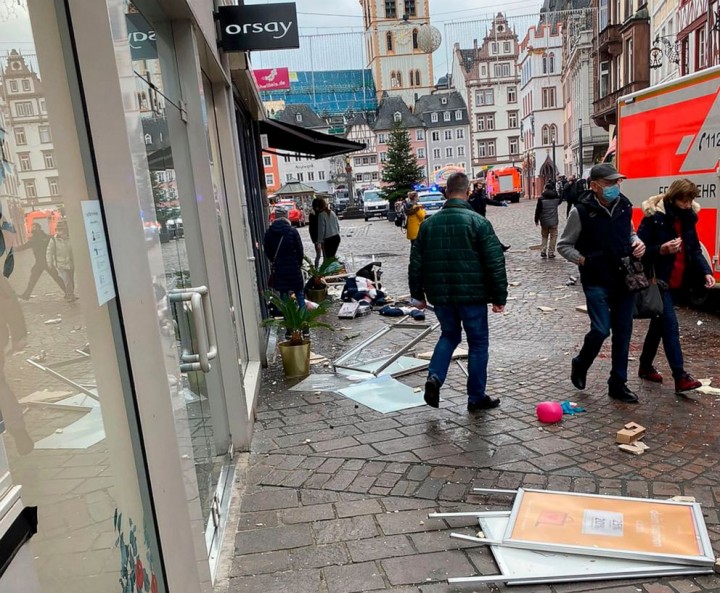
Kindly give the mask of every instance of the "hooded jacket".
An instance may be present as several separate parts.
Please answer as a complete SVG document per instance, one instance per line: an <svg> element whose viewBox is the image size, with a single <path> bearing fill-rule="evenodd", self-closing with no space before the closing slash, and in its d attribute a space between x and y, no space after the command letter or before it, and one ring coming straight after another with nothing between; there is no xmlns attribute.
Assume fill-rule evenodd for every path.
<svg viewBox="0 0 720 593"><path fill-rule="evenodd" d="M660 247L665 243L680 237L683 243L683 253L686 259L685 281L692 286L700 286L704 284L704 277L713 272L703 254L696 230L700 205L694 200L690 210L683 210L665 202L662 194L650 198L642 203L643 218L638 229L638 235L646 246L646 254L644 258L648 271L653 269L657 278L667 283L670 279L677 254L660 254ZM680 219L682 231L678 234L675 223Z"/></svg>
<svg viewBox="0 0 720 593"><path fill-rule="evenodd" d="M273 265L274 281L274 288L281 293L292 291L297 292L303 289L302 267L304 254L303 244L298 231L284 217L274 221L265 233L264 240L264 246L265 254Z"/></svg>
<svg viewBox="0 0 720 593"><path fill-rule="evenodd" d="M561 202L559 195L554 189L545 189L537 203L535 213L535 224L540 223L542 227L557 227L559 223L558 209Z"/></svg>
<svg viewBox="0 0 720 593"><path fill-rule="evenodd" d="M412 248L409 269L409 284L411 296L418 300L427 300L434 305L478 305L490 303L498 305L506 305L508 285L503 250L490 222L473 211L464 199L451 198L446 201L441 211L431 217L422 224L417 238Z"/></svg>

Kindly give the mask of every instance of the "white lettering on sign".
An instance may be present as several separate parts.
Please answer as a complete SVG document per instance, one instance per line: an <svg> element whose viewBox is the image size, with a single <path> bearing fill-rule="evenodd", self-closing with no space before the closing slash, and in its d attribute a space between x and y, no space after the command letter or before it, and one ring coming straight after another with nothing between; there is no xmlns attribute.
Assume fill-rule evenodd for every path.
<svg viewBox="0 0 720 593"><path fill-rule="evenodd" d="M246 35L266 32L269 33L278 33L282 30L282 35L273 35L273 39L281 39L285 37L294 23L291 21L286 23L274 21L275 22L261 23L249 23L241 25L234 24L226 26L225 31L228 35L237 35L241 34Z"/></svg>
<svg viewBox="0 0 720 593"><path fill-rule="evenodd" d="M148 41L156 41L156 35L155 31L149 31L148 33L135 31L128 35L129 44L131 48L136 50L141 49L141 43Z"/></svg>
<svg viewBox="0 0 720 593"><path fill-rule="evenodd" d="M703 15L707 16L709 11L708 0L690 0L679 8L679 31L683 30Z"/></svg>

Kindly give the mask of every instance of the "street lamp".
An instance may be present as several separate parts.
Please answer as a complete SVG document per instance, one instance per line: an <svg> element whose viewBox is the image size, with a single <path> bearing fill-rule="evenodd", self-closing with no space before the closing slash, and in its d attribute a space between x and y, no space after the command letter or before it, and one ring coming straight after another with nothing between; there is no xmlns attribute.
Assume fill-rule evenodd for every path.
<svg viewBox="0 0 720 593"><path fill-rule="evenodd" d="M553 183L556 183L557 179L556 155L556 139L555 128L553 127L551 128L552 140L552 151L553 173Z"/></svg>
<svg viewBox="0 0 720 593"><path fill-rule="evenodd" d="M583 178L583 141L582 118L579 118L579 126L578 130L579 140L579 150L578 167L579 173L578 178Z"/></svg>

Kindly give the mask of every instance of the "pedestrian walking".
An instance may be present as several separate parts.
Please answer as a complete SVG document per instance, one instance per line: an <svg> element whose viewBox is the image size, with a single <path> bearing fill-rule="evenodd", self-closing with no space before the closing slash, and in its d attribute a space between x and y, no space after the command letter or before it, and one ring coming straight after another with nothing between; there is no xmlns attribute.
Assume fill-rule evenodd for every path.
<svg viewBox="0 0 720 593"><path fill-rule="evenodd" d="M561 194L562 201L566 202L567 206L566 211L566 219L569 215L571 210L577 203L579 196L585 188L580 186L575 175L571 175L566 185Z"/></svg>
<svg viewBox="0 0 720 593"><path fill-rule="evenodd" d="M488 197L486 188L484 183L480 182L475 184L472 192L468 200L468 204L479 214L486 218L487 208L488 205L500 207L506 207L509 205L504 201L499 201L492 198ZM501 243L503 251L509 250L511 246L502 244Z"/></svg>
<svg viewBox="0 0 720 593"><path fill-rule="evenodd" d="M313 202L313 209L318 217L318 232L316 246L320 246L322 250L324 262L335 257L341 240L339 221L336 214L329 208L326 201L322 198L317 198Z"/></svg>
<svg viewBox="0 0 720 593"><path fill-rule="evenodd" d="M23 245L15 248L15 252L31 249L33 253L35 261L31 271L27 286L24 292L17 296L24 300L28 300L41 276L45 272L52 278L65 294L66 290L65 284L55 268L48 266L46 258L47 248L51 238L42 228L39 223L33 223L31 235L30 239Z"/></svg>
<svg viewBox="0 0 720 593"><path fill-rule="evenodd" d="M318 242L318 215L315 209L320 207L319 198L315 198L312 203L311 207L311 211L308 217L308 224L309 234L315 250L314 266L318 269L322 253L322 246Z"/></svg>
<svg viewBox="0 0 720 593"><path fill-rule="evenodd" d="M412 248L409 269L409 282L411 297L418 308L423 309L431 302L441 327L441 336L434 350L425 387L424 400L431 407L439 408L439 391L445 381L453 353L461 341L463 327L467 337L469 353L467 390L468 394L467 411L474 412L497 407L501 401L486 394L489 339L488 316L488 304L492 304L492 312L503 313L506 302L508 285L503 250L490 222L478 214L468 205L469 181L465 173L454 173L448 178L446 190L448 198L441 211L424 222Z"/></svg>
<svg viewBox="0 0 720 593"><path fill-rule="evenodd" d="M628 198L621 193L619 183L625 177L610 164L601 164L593 167L590 173L590 189L581 195L577 205L571 212L558 245L558 251L566 259L578 265L591 325L579 354L572 359L571 380L576 389L585 389L587 372L599 353L604 341L612 334L612 368L608 382L608 396L622 402L636 403L639 399L626 385L634 296L626 287L623 258L631 256L639 258L645 254L645 246L634 231L632 224L632 206Z"/></svg>
<svg viewBox="0 0 720 593"><path fill-rule="evenodd" d="M561 201L559 196L552 186L552 184L547 184L536 205L534 221L536 225L540 225L542 240L540 258L555 258L555 249L557 240L559 219L558 210Z"/></svg>
<svg viewBox="0 0 720 593"><path fill-rule="evenodd" d="M272 288L279 292L281 297L287 297L290 293L294 294L300 308L305 308L304 287L302 268L304 257L304 251L302 241L298 230L293 227L288 218L288 213L285 208L275 207L275 220L267 230L264 237L264 248L266 257L270 260L272 269Z"/></svg>
<svg viewBox="0 0 720 593"><path fill-rule="evenodd" d="M417 237L419 230L425 219L426 213L424 209L419 203L418 193L414 191L410 191L407 196L406 204L404 208L406 233L406 237L411 242L411 248Z"/></svg>
<svg viewBox="0 0 720 593"><path fill-rule="evenodd" d="M67 221L61 219L56 226L56 234L49 240L46 252L46 262L48 267L55 270L62 280L65 290L65 300L69 302L76 300L77 298L74 293L74 259L70 242Z"/></svg>
<svg viewBox="0 0 720 593"><path fill-rule="evenodd" d="M641 379L662 384L664 378L653 365L661 340L673 375L676 393L687 392L701 387L701 383L685 371L679 333L679 326L675 310L675 304L680 288L697 287L712 288L715 284L713 273L702 252L696 229L700 205L695 201L698 195L697 185L688 179L679 179L672 183L665 194L654 196L642 203L644 217L638 229L638 235L647 247L645 259L647 269L651 270L662 286L663 310L662 315L652 318L643 345L638 374Z"/></svg>

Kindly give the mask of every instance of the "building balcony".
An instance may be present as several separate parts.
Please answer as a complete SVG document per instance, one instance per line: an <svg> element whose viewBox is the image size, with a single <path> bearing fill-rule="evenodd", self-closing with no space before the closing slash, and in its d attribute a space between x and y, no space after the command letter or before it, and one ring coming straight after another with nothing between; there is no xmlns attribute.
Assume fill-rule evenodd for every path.
<svg viewBox="0 0 720 593"><path fill-rule="evenodd" d="M617 90L593 102L593 119L596 125L607 130L610 124L616 124L616 108L617 102L622 96L642 90L648 86L648 81L637 81L624 86Z"/></svg>
<svg viewBox="0 0 720 593"><path fill-rule="evenodd" d="M600 32L595 42L595 51L603 59L605 59L619 55L622 53L622 39L619 25L611 24Z"/></svg>

